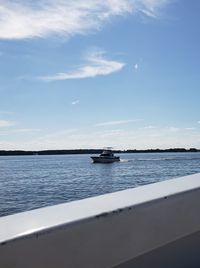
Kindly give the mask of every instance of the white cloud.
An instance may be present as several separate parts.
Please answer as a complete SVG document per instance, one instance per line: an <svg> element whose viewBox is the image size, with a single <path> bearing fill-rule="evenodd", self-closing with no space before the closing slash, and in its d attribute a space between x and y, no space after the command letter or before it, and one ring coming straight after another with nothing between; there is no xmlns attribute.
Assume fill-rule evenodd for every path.
<svg viewBox="0 0 200 268"><path fill-rule="evenodd" d="M111 126L116 125L127 124L129 123L141 121L141 119L135 119L133 120L120 120L105 122L96 124L95 126L101 127L104 126Z"/></svg>
<svg viewBox="0 0 200 268"><path fill-rule="evenodd" d="M0 129L0 134L1 136L5 136L10 137L16 135L14 134L18 134L16 136L22 135L33 134L37 133L41 131L41 129L24 128L20 129L15 129L11 128L10 130L10 128L5 130L6 129L2 127L1 131ZM12 125L11 124L8 126L12 126L14 125L14 122Z"/></svg>
<svg viewBox="0 0 200 268"><path fill-rule="evenodd" d="M104 22L109 20L111 17L116 16L134 13L143 13L145 16L156 17L159 9L164 5L172 0L90 0L37 0L33 1L29 0L26 1L22 0L0 0L0 39L19 39L39 37L45 37L52 34L64 35L70 37L76 34L83 34L94 29L98 30Z"/></svg>
<svg viewBox="0 0 200 268"><path fill-rule="evenodd" d="M174 127L168 127L167 130L171 132L176 132L180 130L180 128Z"/></svg>
<svg viewBox="0 0 200 268"><path fill-rule="evenodd" d="M183 129L177 132L175 131L169 132L167 127L163 127L158 129L147 129L135 128L127 130L123 129L98 129L98 131L92 131L92 129L79 130L72 132L55 133L54 135L44 137L40 139L34 141L27 146L33 146L33 148L60 149L67 148L71 149L80 148L102 148L108 146L110 146L116 149L135 149L160 148L187 147L185 148L195 147L200 148L200 140L199 136L195 138L188 132Z"/></svg>
<svg viewBox="0 0 200 268"><path fill-rule="evenodd" d="M145 126L144 129L155 129L156 127L157 126L148 125L150 126Z"/></svg>
<svg viewBox="0 0 200 268"><path fill-rule="evenodd" d="M15 125L15 123L11 121L4 120L0 120L0 128L7 127L9 127Z"/></svg>
<svg viewBox="0 0 200 268"><path fill-rule="evenodd" d="M112 61L107 59L103 56L104 52L102 51L97 51L90 53L87 57L87 61L89 62L85 65L73 71L65 73L60 73L53 75L49 76L45 76L39 77L40 80L49 81L61 80L76 79L81 79L98 76L99 75L107 75L121 70L125 65L125 63L120 62L116 61Z"/></svg>
<svg viewBox="0 0 200 268"><path fill-rule="evenodd" d="M192 127L188 127L184 129L188 131L194 130L197 128Z"/></svg>
<svg viewBox="0 0 200 268"><path fill-rule="evenodd" d="M20 133L30 133L39 132L42 130L40 129L25 128L22 128L24 129L19 129L13 130L13 132Z"/></svg>
<svg viewBox="0 0 200 268"><path fill-rule="evenodd" d="M72 135L77 132L77 129L65 129L67 130L62 130L52 133L50 133L39 138L38 140L43 141L50 139L54 139L58 140L62 137L67 137L68 135Z"/></svg>
<svg viewBox="0 0 200 268"><path fill-rule="evenodd" d="M76 100L74 101L70 104L74 105L78 104L80 101L81 100Z"/></svg>
<svg viewBox="0 0 200 268"><path fill-rule="evenodd" d="M160 148L162 149L180 147L190 148L193 147L200 148L200 131L197 130L193 131L186 131L185 128L179 128L179 131L169 131L169 127L167 126L158 127L154 129L148 129L132 126L132 128L126 129L121 127L119 128L95 128L91 127L85 127L81 129L66 129L44 135L43 133L38 132L38 135L31 139L30 140L28 134L26 139L17 135L13 135L9 137L9 135L2 136L0 140L0 147L5 150L14 149L34 150L55 149L66 149L89 148L102 148L108 146L114 147L116 149L139 149Z"/></svg>
<svg viewBox="0 0 200 268"><path fill-rule="evenodd" d="M144 15L149 17L156 18L158 14L160 8L161 8L165 5L170 2L173 2L170 0L139 0L137 1L138 7L138 11L142 12Z"/></svg>
<svg viewBox="0 0 200 268"><path fill-rule="evenodd" d="M139 67L139 65L137 64L134 65L134 70L137 71Z"/></svg>

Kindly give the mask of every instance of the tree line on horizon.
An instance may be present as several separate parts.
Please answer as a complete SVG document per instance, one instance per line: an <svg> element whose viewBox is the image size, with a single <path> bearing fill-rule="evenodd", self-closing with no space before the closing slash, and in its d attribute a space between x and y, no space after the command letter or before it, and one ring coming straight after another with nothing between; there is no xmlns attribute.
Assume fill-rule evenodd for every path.
<svg viewBox="0 0 200 268"><path fill-rule="evenodd" d="M19 155L53 155L72 154L100 154L102 151L102 149L68 149L64 150L48 150L34 151L14 150L0 150L0 156ZM184 148L171 148L167 149L148 149L140 150L136 149L118 150L113 150L114 153L153 153L180 152L200 152L200 149L192 148L188 149Z"/></svg>

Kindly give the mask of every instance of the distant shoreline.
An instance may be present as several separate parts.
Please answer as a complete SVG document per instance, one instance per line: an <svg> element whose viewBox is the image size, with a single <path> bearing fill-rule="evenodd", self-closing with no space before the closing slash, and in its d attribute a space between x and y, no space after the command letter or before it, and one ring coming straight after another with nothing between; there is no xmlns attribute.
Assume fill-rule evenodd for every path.
<svg viewBox="0 0 200 268"><path fill-rule="evenodd" d="M25 155L55 155L74 154L100 154L102 151L102 149L71 149L69 150L48 150L34 151L14 150L0 150L0 156L6 156ZM192 148L188 149L182 148L172 148L168 149L154 149L138 150L134 149L122 150L113 150L114 153L171 153L196 152L200 152L200 149Z"/></svg>

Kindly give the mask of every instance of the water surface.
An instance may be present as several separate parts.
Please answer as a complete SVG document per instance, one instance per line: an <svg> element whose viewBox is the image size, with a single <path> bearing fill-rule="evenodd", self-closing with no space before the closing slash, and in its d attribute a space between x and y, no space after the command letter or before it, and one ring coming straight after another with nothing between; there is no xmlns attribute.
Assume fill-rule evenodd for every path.
<svg viewBox="0 0 200 268"><path fill-rule="evenodd" d="M164 180L200 172L200 153L136 153L132 154L121 154L121 161L110 164L93 164L90 159L90 155L77 155L31 156L0 156L0 216L3 216L40 207L57 204L70 201L126 189Z"/></svg>

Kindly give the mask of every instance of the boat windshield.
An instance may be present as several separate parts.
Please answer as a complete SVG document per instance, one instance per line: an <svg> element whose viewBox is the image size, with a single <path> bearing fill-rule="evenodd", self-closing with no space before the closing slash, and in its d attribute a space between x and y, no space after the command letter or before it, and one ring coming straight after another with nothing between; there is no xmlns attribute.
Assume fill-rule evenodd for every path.
<svg viewBox="0 0 200 268"><path fill-rule="evenodd" d="M108 151L103 151L100 156L113 156L113 153L112 152L107 150Z"/></svg>

